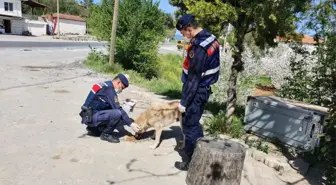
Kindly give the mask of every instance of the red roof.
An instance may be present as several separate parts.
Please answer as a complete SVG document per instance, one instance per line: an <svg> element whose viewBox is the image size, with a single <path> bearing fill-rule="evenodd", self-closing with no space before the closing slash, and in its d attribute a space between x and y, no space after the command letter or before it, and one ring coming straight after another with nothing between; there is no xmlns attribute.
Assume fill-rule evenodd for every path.
<svg viewBox="0 0 336 185"><path fill-rule="evenodd" d="M302 39L302 43L305 44L314 44L318 43L314 40L314 38L308 35L303 35ZM286 41L285 39L278 36L277 35L276 40L281 41ZM320 40L320 42L323 42L323 40ZM291 42L291 40L288 41Z"/></svg>

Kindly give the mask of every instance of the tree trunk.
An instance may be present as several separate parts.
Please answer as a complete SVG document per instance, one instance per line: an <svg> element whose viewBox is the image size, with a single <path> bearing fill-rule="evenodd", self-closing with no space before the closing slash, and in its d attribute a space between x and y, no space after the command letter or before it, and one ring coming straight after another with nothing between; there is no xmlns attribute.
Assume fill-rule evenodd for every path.
<svg viewBox="0 0 336 185"><path fill-rule="evenodd" d="M242 145L236 142L229 140L219 140L207 138L201 138L197 143L192 159L190 163L189 168L187 175L186 180L187 185L240 185L242 171L243 169L246 152L246 148Z"/></svg>
<svg viewBox="0 0 336 185"><path fill-rule="evenodd" d="M113 20L111 34L110 52L110 56L109 63L112 68L114 64L115 47L116 33L118 18L118 12L119 4L119 0L115 0L114 9Z"/></svg>
<svg viewBox="0 0 336 185"><path fill-rule="evenodd" d="M229 80L229 87L227 93L227 99L226 116L227 120L226 124L231 124L232 122L236 104L237 98L237 81L239 72L243 71L243 66L244 64L242 60L243 44L243 37L245 36L237 36L237 41L235 45L237 51L234 51L234 54L232 55L234 59L233 63L231 67L231 72Z"/></svg>

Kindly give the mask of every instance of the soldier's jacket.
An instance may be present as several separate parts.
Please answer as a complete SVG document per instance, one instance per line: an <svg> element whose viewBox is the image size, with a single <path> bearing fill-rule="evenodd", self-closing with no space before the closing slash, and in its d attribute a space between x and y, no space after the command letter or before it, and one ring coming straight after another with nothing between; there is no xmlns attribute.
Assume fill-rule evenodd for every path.
<svg viewBox="0 0 336 185"><path fill-rule="evenodd" d="M101 83L97 83L93 85L91 90L86 99L84 106L92 108L93 112L93 114L97 113L99 111L111 109L117 109L121 111L123 121L128 125L132 124L132 120L128 117L127 113L123 110L119 102L119 100L116 92L113 86L112 81L106 81Z"/></svg>

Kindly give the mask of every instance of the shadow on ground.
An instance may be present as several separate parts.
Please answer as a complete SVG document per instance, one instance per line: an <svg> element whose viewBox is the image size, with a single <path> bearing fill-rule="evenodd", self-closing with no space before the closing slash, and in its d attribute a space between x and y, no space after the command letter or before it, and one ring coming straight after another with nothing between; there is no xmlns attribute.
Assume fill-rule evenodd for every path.
<svg viewBox="0 0 336 185"><path fill-rule="evenodd" d="M161 145L162 140L166 140L174 138L175 139L177 144L183 139L182 132L181 128L178 126L169 126L170 130L163 130L161 135L160 142ZM142 134L140 139L138 140L143 140L151 138L153 141L155 138L155 130L149 130Z"/></svg>
<svg viewBox="0 0 336 185"><path fill-rule="evenodd" d="M166 177L173 176L177 175L183 171L179 171L172 173L162 174L158 174L139 168L141 169L132 168L132 165L138 160L134 159L131 159L129 163L126 164L126 168L128 171L129 172L139 172L145 174L143 175L138 177L130 178L118 181L107 180L107 183L111 185L118 184L120 184L131 181L154 177L156 178L161 177Z"/></svg>

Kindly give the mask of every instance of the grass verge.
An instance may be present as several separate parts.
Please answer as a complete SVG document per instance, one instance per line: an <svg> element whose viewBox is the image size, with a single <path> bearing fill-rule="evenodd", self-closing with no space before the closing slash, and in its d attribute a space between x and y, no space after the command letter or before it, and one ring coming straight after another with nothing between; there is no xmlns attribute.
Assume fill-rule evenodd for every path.
<svg viewBox="0 0 336 185"><path fill-rule="evenodd" d="M159 76L150 80L144 78L137 72L133 70L124 70L120 64L116 63L112 69L108 63L109 59L108 56L98 52L91 52L84 64L86 66L98 72L101 72L105 74L109 74L113 76L121 72L130 76L130 83L132 83L145 88L157 94L163 95L172 98L176 99L180 98L182 83L180 79L181 73L181 64L183 59L182 56L171 54L159 55L159 59L157 68Z"/></svg>

